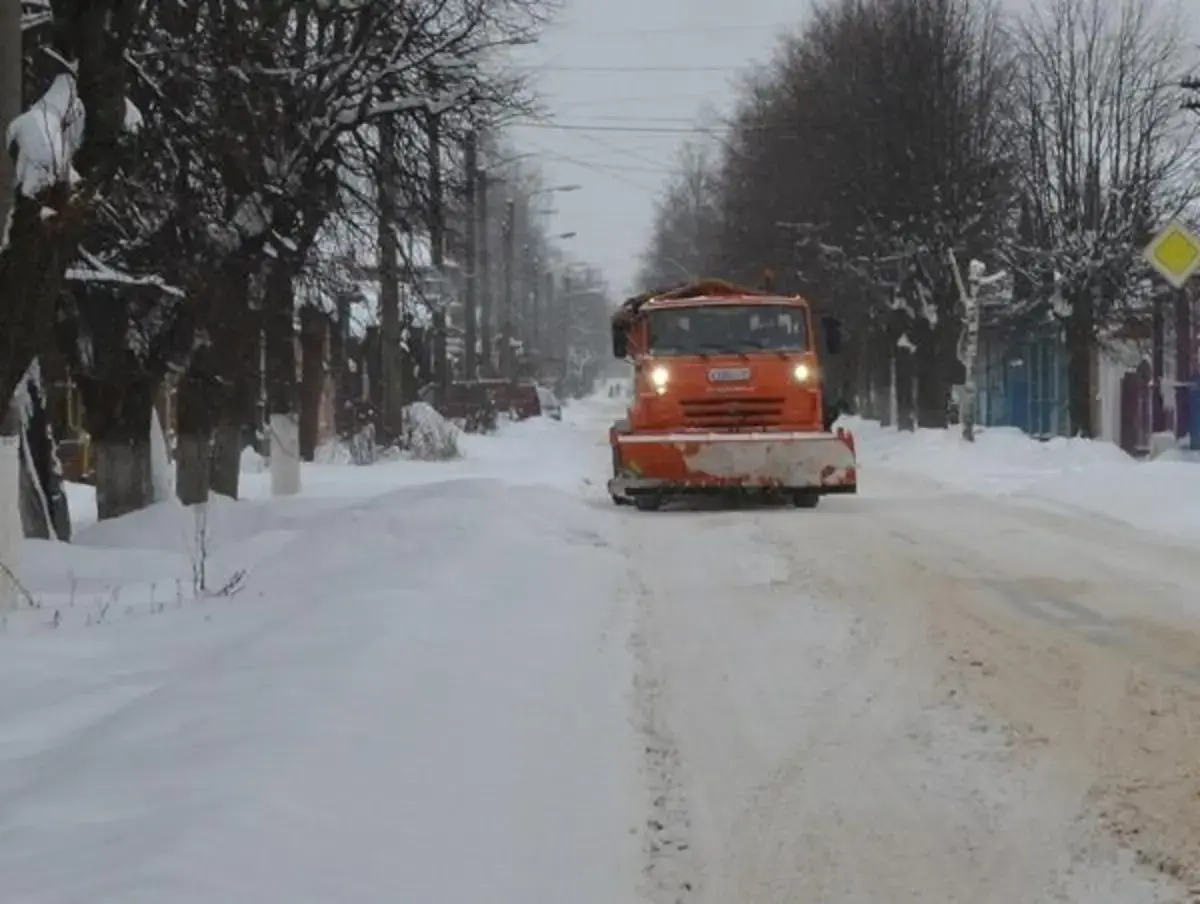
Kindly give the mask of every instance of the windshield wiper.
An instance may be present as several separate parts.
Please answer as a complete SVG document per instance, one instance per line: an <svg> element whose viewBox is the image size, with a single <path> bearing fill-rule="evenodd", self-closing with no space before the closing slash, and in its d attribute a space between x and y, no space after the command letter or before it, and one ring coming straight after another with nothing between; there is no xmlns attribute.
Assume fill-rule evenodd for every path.
<svg viewBox="0 0 1200 904"><path fill-rule="evenodd" d="M788 359L788 351L777 347L768 347L763 343L758 341L748 340L742 344L755 350L762 351L772 352L776 354L783 360Z"/></svg>
<svg viewBox="0 0 1200 904"><path fill-rule="evenodd" d="M717 354L732 354L737 356L743 360L749 360L749 356L742 350L734 348L730 348L720 343L707 342L698 344L696 353L707 359L708 354L700 350L708 349Z"/></svg>

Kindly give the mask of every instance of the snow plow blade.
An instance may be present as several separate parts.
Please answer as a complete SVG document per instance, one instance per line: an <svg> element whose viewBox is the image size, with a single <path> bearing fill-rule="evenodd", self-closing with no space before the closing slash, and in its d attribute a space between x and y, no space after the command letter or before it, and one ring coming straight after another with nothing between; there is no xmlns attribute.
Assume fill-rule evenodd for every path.
<svg viewBox="0 0 1200 904"><path fill-rule="evenodd" d="M797 432L718 433L714 432L623 433L614 429L611 439L614 451L615 475L608 487L614 500L631 500L641 495L663 496L744 489L820 495L857 493L857 466L853 435L839 428L836 433Z"/></svg>

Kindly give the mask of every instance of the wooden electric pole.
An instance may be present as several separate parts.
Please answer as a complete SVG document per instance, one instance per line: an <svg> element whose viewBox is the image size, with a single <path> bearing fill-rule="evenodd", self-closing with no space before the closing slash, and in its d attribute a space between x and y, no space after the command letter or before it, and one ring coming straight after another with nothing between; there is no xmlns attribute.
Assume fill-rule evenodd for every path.
<svg viewBox="0 0 1200 904"><path fill-rule="evenodd" d="M432 267L436 276L438 297L433 314L433 363L434 377L438 400L442 400L449 383L449 370L446 351L447 329L446 308L449 298L445 277L444 257L445 245L445 219L443 177L441 155L441 128L440 113L429 111L427 118L430 205L428 226Z"/></svg>
<svg viewBox="0 0 1200 904"><path fill-rule="evenodd" d="M391 442L401 434L404 403L400 316L399 253L396 225L397 208L394 147L396 138L394 121L388 117L380 119L379 132L380 142L377 178L378 220L378 262L380 339L378 360L381 388L381 409L377 414L377 429L384 442Z"/></svg>
<svg viewBox="0 0 1200 904"><path fill-rule="evenodd" d="M501 324L500 370L503 376L512 379L515 375L515 364L513 351L513 317L515 265L515 201L510 197L506 202L503 229L503 276L504 280L502 301Z"/></svg>
<svg viewBox="0 0 1200 904"><path fill-rule="evenodd" d="M476 348L477 334L476 321L478 277L477 270L478 195L479 189L477 158L477 135L472 131L467 135L464 150L466 174L466 207L464 245L464 273L465 277L464 296L464 363L465 379L472 380L477 377L477 361Z"/></svg>
<svg viewBox="0 0 1200 904"><path fill-rule="evenodd" d="M20 114L22 89L22 57L21 0L0 0L0 135L5 135L8 125ZM12 160L6 149L0 149L0 195L0 225L6 223L13 204L15 175Z"/></svg>
<svg viewBox="0 0 1200 904"><path fill-rule="evenodd" d="M491 376L494 372L495 363L494 358L493 327L494 313L493 296L494 282L492 275L490 250L491 224L489 217L490 175L486 169L480 168L477 173L478 260L479 274L478 283L480 315L480 338L482 369L485 376Z"/></svg>

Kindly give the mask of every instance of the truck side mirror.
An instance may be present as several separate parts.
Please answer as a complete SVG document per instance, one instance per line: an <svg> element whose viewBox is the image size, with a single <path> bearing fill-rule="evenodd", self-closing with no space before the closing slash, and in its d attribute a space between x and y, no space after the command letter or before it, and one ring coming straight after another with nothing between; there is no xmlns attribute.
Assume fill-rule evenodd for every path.
<svg viewBox="0 0 1200 904"><path fill-rule="evenodd" d="M625 329L620 326L614 325L612 329L612 349L614 357L618 359L625 359L628 351L627 333Z"/></svg>
<svg viewBox="0 0 1200 904"><path fill-rule="evenodd" d="M830 316L820 318L825 347L825 351L831 356L840 354L843 342L842 323L837 318Z"/></svg>

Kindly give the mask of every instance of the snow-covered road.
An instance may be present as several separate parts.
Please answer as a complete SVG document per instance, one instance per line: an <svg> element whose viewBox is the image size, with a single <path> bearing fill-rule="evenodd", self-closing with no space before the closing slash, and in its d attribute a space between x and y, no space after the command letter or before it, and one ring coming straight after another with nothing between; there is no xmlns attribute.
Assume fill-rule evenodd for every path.
<svg viewBox="0 0 1200 904"><path fill-rule="evenodd" d="M1191 551L1091 514L965 494L906 470L868 467L861 497L826 500L820 508L642 513L612 508L604 494L606 401L576 406L564 424L528 424L480 444L463 464L430 466L414 479L387 468L345 469L356 486L297 501L243 503L218 513L214 565L247 568L246 590L230 599L133 611L123 618L0 635L0 898L5 904L235 904L411 901L418 904L849 904L853 902L1181 902L1200 889L1200 567ZM157 582L172 554L161 520L175 513L154 512L84 531L72 562L72 592L115 567L103 555L124 555ZM52 565L42 561L43 611L64 605Z"/></svg>
<svg viewBox="0 0 1200 904"><path fill-rule="evenodd" d="M1200 849L1200 773L1195 745L1200 724L1200 632L1183 608L1200 584L1200 569L1188 551L1147 546L1122 528L956 495L878 471L860 500L833 500L808 516L790 510L630 517L625 549L638 578L642 663L658 690L652 709L660 741L674 752L659 780L673 789L667 831L688 846L681 855L664 853L655 869L693 883L697 902L1041 901L1132 902L1173 899L1172 877L1195 877Z"/></svg>

